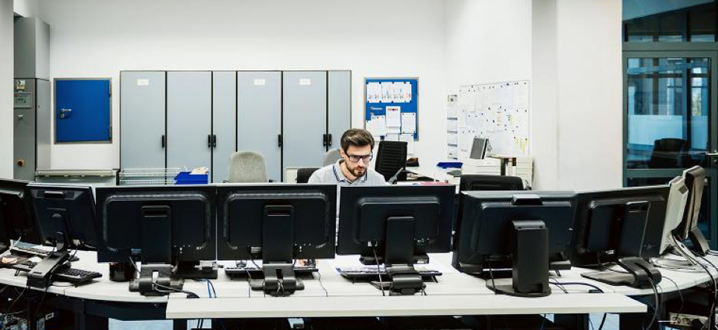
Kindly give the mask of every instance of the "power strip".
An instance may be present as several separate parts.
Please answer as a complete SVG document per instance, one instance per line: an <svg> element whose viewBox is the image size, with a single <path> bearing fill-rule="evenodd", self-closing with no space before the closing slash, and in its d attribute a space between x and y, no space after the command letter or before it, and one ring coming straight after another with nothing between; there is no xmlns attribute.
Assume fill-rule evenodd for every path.
<svg viewBox="0 0 718 330"><path fill-rule="evenodd" d="M669 324L673 326L689 328L693 327L692 326L694 321L698 321L702 325L706 323L708 318L704 316L690 314L680 313L682 314L674 313L669 313Z"/></svg>

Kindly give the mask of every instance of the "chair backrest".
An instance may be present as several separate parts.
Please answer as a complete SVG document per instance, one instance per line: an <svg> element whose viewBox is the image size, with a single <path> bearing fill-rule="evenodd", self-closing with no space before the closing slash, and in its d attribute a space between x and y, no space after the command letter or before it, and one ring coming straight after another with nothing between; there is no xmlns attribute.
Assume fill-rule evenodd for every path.
<svg viewBox="0 0 718 330"><path fill-rule="evenodd" d="M401 169L405 169L407 157L407 142L403 141L380 141L378 148L378 152L375 165L375 169L378 173L382 174L387 181L395 175Z"/></svg>
<svg viewBox="0 0 718 330"><path fill-rule="evenodd" d="M654 147L648 163L649 168L681 168L686 167L690 164L689 146L688 141L676 138L663 138L654 141Z"/></svg>
<svg viewBox="0 0 718 330"><path fill-rule="evenodd" d="M523 180L519 177L511 176L485 175L462 175L460 181L460 191L468 191L481 190L485 191L506 190L524 190Z"/></svg>
<svg viewBox="0 0 718 330"><path fill-rule="evenodd" d="M263 156L261 154L254 152L244 151L242 152L236 152L230 157L228 182L233 183L259 183L268 182L268 176Z"/></svg>
<svg viewBox="0 0 718 330"><path fill-rule="evenodd" d="M308 183L308 181L311 176L318 168L301 168L297 170L296 183Z"/></svg>
<svg viewBox="0 0 718 330"><path fill-rule="evenodd" d="M323 166L325 166L330 165L336 163L341 157L340 152L341 151L337 148L329 150L324 156L323 161Z"/></svg>

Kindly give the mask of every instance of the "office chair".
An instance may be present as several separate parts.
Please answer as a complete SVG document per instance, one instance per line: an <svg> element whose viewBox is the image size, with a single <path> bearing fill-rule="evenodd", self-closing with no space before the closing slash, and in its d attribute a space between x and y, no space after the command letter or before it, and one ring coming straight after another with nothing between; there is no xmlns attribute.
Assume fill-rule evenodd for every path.
<svg viewBox="0 0 718 330"><path fill-rule="evenodd" d="M485 175L462 175L460 181L460 191L468 191L481 190L485 191L508 190L524 190L523 180L519 177L511 176Z"/></svg>
<svg viewBox="0 0 718 330"><path fill-rule="evenodd" d="M682 168L690 166L690 156L688 152L690 148L688 141L676 138L663 138L654 141L654 147L649 160L648 165L649 168Z"/></svg>
<svg viewBox="0 0 718 330"><path fill-rule="evenodd" d="M385 180L389 181L393 177L394 177L402 170L406 169L407 151L407 142L403 141L380 141L375 166L375 170L384 176Z"/></svg>
<svg viewBox="0 0 718 330"><path fill-rule="evenodd" d="M323 160L323 166L331 165L335 163L340 159L341 159L341 156L339 148L335 148L330 150L325 153Z"/></svg>
<svg viewBox="0 0 718 330"><path fill-rule="evenodd" d="M296 183L308 183L308 181L311 176L318 168L299 168L297 172L296 179Z"/></svg>
<svg viewBox="0 0 718 330"><path fill-rule="evenodd" d="M235 152L230 158L228 183L261 183L269 181L264 159L260 153L245 151L243 152Z"/></svg>

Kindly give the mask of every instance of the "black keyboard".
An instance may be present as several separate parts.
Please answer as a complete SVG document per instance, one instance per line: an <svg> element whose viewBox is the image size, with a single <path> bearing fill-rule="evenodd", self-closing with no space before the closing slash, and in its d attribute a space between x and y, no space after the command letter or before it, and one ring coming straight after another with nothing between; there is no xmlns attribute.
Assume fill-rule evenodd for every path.
<svg viewBox="0 0 718 330"><path fill-rule="evenodd" d="M74 284L83 284L89 282L94 279L102 277L101 273L77 269L66 266L60 266L53 274L53 280L56 281L68 282ZM36 264L35 262L28 260L24 260L12 265L11 268L28 273Z"/></svg>
<svg viewBox="0 0 718 330"><path fill-rule="evenodd" d="M263 276L263 270L253 267L229 267L225 266L224 268L226 276L235 277L239 277L248 275L252 278L257 278ZM294 271L296 275L307 275L318 271L317 267L307 267L302 266L298 267L294 267Z"/></svg>
<svg viewBox="0 0 718 330"><path fill-rule="evenodd" d="M21 254L26 254L36 256L43 258L47 257L51 251L25 246L19 246L15 245L17 246L12 246L10 249L11 252L14 252L14 254L20 253ZM80 259L73 255L70 260L71 261L77 261Z"/></svg>
<svg viewBox="0 0 718 330"><path fill-rule="evenodd" d="M340 274L344 277L351 280L363 280L361 281L369 280L367 281L379 280L379 275L386 279L387 274L384 268L382 267L378 270L376 266L363 266L365 267L347 268L337 268ZM423 278L432 278L444 275L442 273L436 270L428 269L421 267L417 267L416 270Z"/></svg>

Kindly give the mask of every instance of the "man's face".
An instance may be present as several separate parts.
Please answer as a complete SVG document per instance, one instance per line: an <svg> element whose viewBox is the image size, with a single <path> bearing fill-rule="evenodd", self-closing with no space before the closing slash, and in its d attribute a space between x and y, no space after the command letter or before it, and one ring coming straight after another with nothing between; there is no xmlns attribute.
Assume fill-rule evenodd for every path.
<svg viewBox="0 0 718 330"><path fill-rule="evenodd" d="M347 168L351 174L356 177L360 177L364 175L368 167L371 160L372 149L370 145L369 145L359 147L357 146L349 146L345 153L345 151L341 149L341 155L343 158Z"/></svg>

